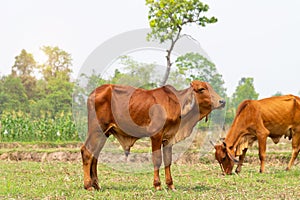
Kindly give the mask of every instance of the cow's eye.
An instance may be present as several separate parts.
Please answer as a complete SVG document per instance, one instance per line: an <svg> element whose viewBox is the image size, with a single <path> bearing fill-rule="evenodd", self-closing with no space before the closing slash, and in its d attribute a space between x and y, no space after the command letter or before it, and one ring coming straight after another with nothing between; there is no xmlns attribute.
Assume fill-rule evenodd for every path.
<svg viewBox="0 0 300 200"><path fill-rule="evenodd" d="M206 88L202 88L198 89L199 94L200 93L203 93L205 89Z"/></svg>

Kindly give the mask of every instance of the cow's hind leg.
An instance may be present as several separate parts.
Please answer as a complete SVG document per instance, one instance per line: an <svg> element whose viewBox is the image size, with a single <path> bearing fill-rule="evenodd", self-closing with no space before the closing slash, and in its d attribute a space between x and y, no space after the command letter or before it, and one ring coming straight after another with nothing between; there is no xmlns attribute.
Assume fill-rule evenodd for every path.
<svg viewBox="0 0 300 200"><path fill-rule="evenodd" d="M88 138L85 143L81 148L82 159L83 163L84 179L84 188L88 190L92 190L94 188L97 190L101 189L100 188L98 183L97 168L97 159L99 155L99 154L103 147L107 139L105 135L98 132L95 132L95 133L88 136Z"/></svg>
<svg viewBox="0 0 300 200"><path fill-rule="evenodd" d="M298 132L294 132L292 140L292 156L286 169L287 170L289 170L292 166L294 163L294 162L298 155L300 150L300 131Z"/></svg>
<svg viewBox="0 0 300 200"><path fill-rule="evenodd" d="M153 184L155 189L157 190L161 190L161 184L159 175L159 171L162 161L161 144L161 138L157 138L151 137L152 149L152 159L154 167L154 179Z"/></svg>
<svg viewBox="0 0 300 200"><path fill-rule="evenodd" d="M81 152L83 165L84 177L84 188L88 190L92 190L93 189L92 184L92 177L91 179L92 169L93 157L92 153L90 153L86 148L84 144L81 148Z"/></svg>
<svg viewBox="0 0 300 200"><path fill-rule="evenodd" d="M175 185L174 187L173 182L171 174L171 170L172 156L172 145L164 145L163 152L163 157L165 169L165 175L166 183L169 189L174 190L175 190Z"/></svg>

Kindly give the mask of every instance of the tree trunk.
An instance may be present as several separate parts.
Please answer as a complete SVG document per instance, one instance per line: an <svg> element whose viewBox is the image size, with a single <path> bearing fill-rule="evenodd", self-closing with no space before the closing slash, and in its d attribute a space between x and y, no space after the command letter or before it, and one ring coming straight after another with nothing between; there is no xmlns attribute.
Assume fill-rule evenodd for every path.
<svg viewBox="0 0 300 200"><path fill-rule="evenodd" d="M160 86L164 86L166 83L169 77L170 72L172 64L171 61L171 54L174 48L176 42L180 39L181 27L179 27L179 30L175 38L176 39L171 39L171 45L169 49L167 51L167 57L166 55L167 62L167 66L164 76L160 85Z"/></svg>
<svg viewBox="0 0 300 200"><path fill-rule="evenodd" d="M169 50L167 50L167 57L166 55L167 62L167 66L164 76L160 85L160 86L164 86L166 83L169 77L170 72L172 64L170 59L171 51Z"/></svg>

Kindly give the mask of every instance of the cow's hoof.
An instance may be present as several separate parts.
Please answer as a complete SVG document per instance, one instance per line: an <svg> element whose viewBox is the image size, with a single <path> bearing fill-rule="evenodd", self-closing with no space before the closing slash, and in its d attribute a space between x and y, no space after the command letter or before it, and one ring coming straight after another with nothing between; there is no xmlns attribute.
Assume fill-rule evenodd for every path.
<svg viewBox="0 0 300 200"><path fill-rule="evenodd" d="M100 187L98 183L98 180L93 180L92 187L97 190L100 190Z"/></svg>
<svg viewBox="0 0 300 200"><path fill-rule="evenodd" d="M174 185L168 185L168 189L173 191L177 191L176 190Z"/></svg>
<svg viewBox="0 0 300 200"><path fill-rule="evenodd" d="M94 187L89 187L84 189L88 190L86 191L94 191Z"/></svg>
<svg viewBox="0 0 300 200"><path fill-rule="evenodd" d="M162 190L161 186L155 186L155 190L158 191Z"/></svg>
<svg viewBox="0 0 300 200"><path fill-rule="evenodd" d="M94 182L93 187L95 190L100 190L100 188L97 182L96 185Z"/></svg>
<svg viewBox="0 0 300 200"><path fill-rule="evenodd" d="M285 170L288 171L290 170L288 166Z"/></svg>
<svg viewBox="0 0 300 200"><path fill-rule="evenodd" d="M84 189L89 190L90 192L91 188L93 188L92 183L92 181L90 180L86 180L88 181L84 181Z"/></svg>

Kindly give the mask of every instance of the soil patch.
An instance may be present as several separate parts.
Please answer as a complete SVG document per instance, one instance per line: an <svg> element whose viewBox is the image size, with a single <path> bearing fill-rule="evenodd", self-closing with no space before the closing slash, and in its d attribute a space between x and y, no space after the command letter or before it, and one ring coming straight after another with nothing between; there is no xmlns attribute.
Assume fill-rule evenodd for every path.
<svg viewBox="0 0 300 200"><path fill-rule="evenodd" d="M26 161L41 162L49 162L53 161L68 162L81 162L80 148L83 143L57 144L40 143L36 144L12 143L0 143L0 160ZM98 161L102 163L109 163L113 164L118 163L147 163L152 164L151 152L143 153L131 153L125 162L125 156L121 150L114 152L110 149L101 152L99 156ZM217 162L214 157L214 150L204 153L192 151L187 151L183 153L179 154L173 154L173 161L178 164L186 164L209 163ZM267 152L267 164L287 164L291 156L291 152L276 151ZM256 152L250 152L246 154L245 163L254 164L259 164L260 162L258 156ZM296 159L295 163L296 165L300 162Z"/></svg>

